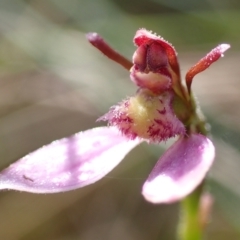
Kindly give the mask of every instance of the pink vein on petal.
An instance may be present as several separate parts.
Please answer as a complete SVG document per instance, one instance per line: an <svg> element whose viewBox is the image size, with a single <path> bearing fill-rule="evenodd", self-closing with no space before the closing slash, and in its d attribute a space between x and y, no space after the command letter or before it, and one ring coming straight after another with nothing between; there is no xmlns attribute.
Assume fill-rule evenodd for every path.
<svg viewBox="0 0 240 240"><path fill-rule="evenodd" d="M11 189L36 193L51 193L68 191L73 189L80 188L93 183L102 178L121 162L127 153L140 143L140 140L130 141L125 137L114 127L101 127L78 133L67 138L60 139L33 152L14 163L0 173L0 189Z"/></svg>

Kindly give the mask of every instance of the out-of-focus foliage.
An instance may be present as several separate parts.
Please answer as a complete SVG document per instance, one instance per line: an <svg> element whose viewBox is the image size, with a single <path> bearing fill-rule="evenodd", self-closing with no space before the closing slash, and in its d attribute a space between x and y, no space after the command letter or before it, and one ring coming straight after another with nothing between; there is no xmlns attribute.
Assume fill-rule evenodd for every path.
<svg viewBox="0 0 240 240"><path fill-rule="evenodd" d="M240 35L239 27L240 17L240 4L238 0L177 1L173 0L132 1L122 0L1 0L0 5L0 169L33 150L56 139L96 126L95 119L105 113L111 105L132 94L136 90L129 80L129 73L103 56L86 41L84 33L91 31L98 32L117 49L130 59L134 49L132 39L136 30L141 27L153 30L172 43L178 51L183 76L187 69L212 48L223 42L231 43L232 47L225 57L215 64L208 70L196 77L193 87L205 112L211 121L213 137L217 147L217 157L210 175L209 185L215 200L212 220L207 230L208 240L240 239L240 121L240 83L239 79ZM178 215L177 205L168 205L155 206L145 202L140 194L141 186L166 144L152 147L143 145L135 149L118 168L97 184L72 192L53 195L37 195L8 191L0 193L0 239L15 240L41 240L56 239L60 240L75 239L92 240L99 239L152 240L157 239L168 240L175 239L174 233Z"/></svg>

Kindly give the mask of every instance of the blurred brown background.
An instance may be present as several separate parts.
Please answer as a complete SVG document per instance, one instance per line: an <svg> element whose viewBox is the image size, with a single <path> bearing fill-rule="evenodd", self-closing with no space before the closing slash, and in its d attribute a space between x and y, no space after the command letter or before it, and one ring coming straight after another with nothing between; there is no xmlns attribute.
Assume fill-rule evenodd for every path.
<svg viewBox="0 0 240 240"><path fill-rule="evenodd" d="M210 174L208 183L215 200L212 219L207 230L207 239L216 240L240 240L240 93L240 69L239 65L240 55L240 2L236 0L185 0L181 1L171 0L133 1L122 0L1 0L0 5L0 167L2 169L29 152L56 139L96 126L95 119L105 113L111 105L134 93L136 89L129 80L129 73L103 56L86 41L85 32L95 31L99 33L113 46L130 59L135 49L131 41L137 29L143 27L158 33L174 45L178 52L183 77L189 67L194 64L217 44L225 42L231 44L232 48L226 53L226 57L221 59L205 72L196 77L193 87L212 126L213 138L217 148L217 158ZM22 192L4 191L0 192L0 240L6 240L156 240L174 240L176 224L178 216L178 205L152 205L144 201L140 193L141 187L148 174L165 147L164 143L160 146L141 145L129 154L120 166L97 184L71 192L52 195L36 195Z"/></svg>

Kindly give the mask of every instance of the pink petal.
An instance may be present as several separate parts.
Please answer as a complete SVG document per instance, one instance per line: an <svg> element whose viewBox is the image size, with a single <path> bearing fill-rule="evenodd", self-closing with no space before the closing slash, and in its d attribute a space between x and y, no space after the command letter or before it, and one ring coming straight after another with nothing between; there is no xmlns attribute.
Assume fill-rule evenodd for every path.
<svg viewBox="0 0 240 240"><path fill-rule="evenodd" d="M100 127L97 128L78 133L67 138L55 141L33 152L11 165L0 173L0 189L13 189L23 191L38 193L47 193L62 192L86 186L95 182L103 177L119 164L120 162L130 150L140 143L140 140L129 141L114 127Z"/></svg>
<svg viewBox="0 0 240 240"><path fill-rule="evenodd" d="M159 160L150 174L143 186L142 193L147 201L154 203L169 203L177 201L183 198L190 193L201 183L213 162L215 154L215 149L211 141L203 135L197 134L193 134L186 138L181 138L170 147Z"/></svg>

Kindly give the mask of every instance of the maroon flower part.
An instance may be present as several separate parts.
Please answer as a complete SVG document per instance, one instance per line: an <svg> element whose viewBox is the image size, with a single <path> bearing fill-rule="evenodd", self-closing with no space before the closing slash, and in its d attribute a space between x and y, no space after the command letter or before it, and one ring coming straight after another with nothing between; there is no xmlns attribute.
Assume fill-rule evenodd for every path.
<svg viewBox="0 0 240 240"><path fill-rule="evenodd" d="M155 35L145 29L141 29L137 31L135 36L134 39L134 43L139 47L143 45L151 44L153 42L158 45L162 52L167 55L167 60L169 65L171 69L176 75L180 76L180 73L179 66L177 58L177 54L174 48L171 44L166 41L161 37ZM161 63L163 61L162 59L158 57L158 59ZM154 56L157 56L156 52L155 54L154 52Z"/></svg>
<svg viewBox="0 0 240 240"><path fill-rule="evenodd" d="M163 39L144 29L139 29L134 38L137 48L133 56L133 64L114 50L96 33L89 33L87 37L90 43L111 59L117 62L130 71L130 78L138 88L135 95L124 100L110 108L109 112L97 120L108 121L110 126L93 129L78 133L70 137L58 140L33 152L14 163L0 173L0 189L12 189L37 193L47 193L62 192L86 186L95 182L102 178L118 165L128 152L143 141L150 143L159 143L177 135L178 140L161 156L143 186L142 193L145 199L153 203L170 203L180 200L190 193L202 182L213 162L215 154L215 150L211 141L206 137L207 131L204 119L199 113L199 108L191 94L191 84L194 76L207 68L221 56L230 47L227 43L219 45L192 67L186 75L186 82L182 83L176 52L172 45Z"/></svg>
<svg viewBox="0 0 240 240"><path fill-rule="evenodd" d="M134 38L134 42L138 47L133 56L133 65L130 76L132 80L135 84L141 88L146 88L157 94L159 94L171 88L174 79L179 78L179 66L177 61L175 49L167 42L161 38L149 32L144 29L140 29L136 34Z"/></svg>

